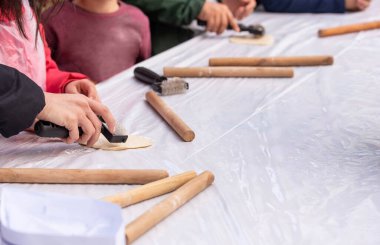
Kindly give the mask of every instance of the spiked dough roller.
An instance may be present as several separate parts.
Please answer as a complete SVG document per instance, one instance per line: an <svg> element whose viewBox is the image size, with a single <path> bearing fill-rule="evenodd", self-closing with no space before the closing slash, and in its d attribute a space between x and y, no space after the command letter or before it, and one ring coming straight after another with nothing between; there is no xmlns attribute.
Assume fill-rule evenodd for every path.
<svg viewBox="0 0 380 245"><path fill-rule="evenodd" d="M125 231L126 239L128 244L132 243L142 235L167 217L209 186L214 182L214 176L210 171L206 171L201 174L190 181L175 191L171 194L165 199L151 208L136 219L126 226Z"/></svg>
<svg viewBox="0 0 380 245"><path fill-rule="evenodd" d="M208 61L210 66L270 66L274 67L278 66L282 67L289 66L313 66L332 65L334 60L332 56L302 56L298 57L230 57L212 58Z"/></svg>
<svg viewBox="0 0 380 245"><path fill-rule="evenodd" d="M114 170L106 169L98 170L76 169L52 169L22 168L0 168L0 183L29 183L52 184L145 184L168 177L168 173L163 170Z"/></svg>
<svg viewBox="0 0 380 245"><path fill-rule="evenodd" d="M153 90L159 93L164 96L167 95L179 94L184 93L189 89L189 85L187 82L180 78L167 79L166 77L162 76L161 76L150 70L144 67L138 67L134 69L134 75L136 79L151 86Z"/></svg>
<svg viewBox="0 0 380 245"><path fill-rule="evenodd" d="M331 28L323 29L319 30L318 35L319 33L319 37L327 37L331 36L340 35L357 32L363 31L376 29L380 29L380 21L372 21L374 22L370 22L355 24L342 26Z"/></svg>
<svg viewBox="0 0 380 245"><path fill-rule="evenodd" d="M164 75L168 77L174 77L172 76L181 77L238 77L261 78L290 78L294 76L294 72L292 68L284 68L262 67L187 67L183 68L171 67L164 67Z"/></svg>
<svg viewBox="0 0 380 245"><path fill-rule="evenodd" d="M152 91L146 93L146 99L148 102L162 117L177 133L184 141L188 142L192 141L195 137L195 134L193 130L188 126L186 124L169 106L165 104L165 103L157 94Z"/></svg>

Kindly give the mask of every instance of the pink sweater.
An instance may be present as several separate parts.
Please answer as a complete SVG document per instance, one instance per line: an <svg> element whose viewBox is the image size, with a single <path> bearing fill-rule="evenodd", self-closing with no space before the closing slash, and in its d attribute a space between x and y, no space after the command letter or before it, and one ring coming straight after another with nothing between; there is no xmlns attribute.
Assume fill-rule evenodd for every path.
<svg viewBox="0 0 380 245"><path fill-rule="evenodd" d="M46 34L47 41L52 50L52 56L61 70L84 73L96 82L100 82L132 66L136 63L150 57L151 51L151 45L149 24L149 20L138 8L121 3L118 11L108 14L98 14L89 12L75 5L71 1L66 0L62 7L57 7L46 11L43 16L43 22Z"/></svg>

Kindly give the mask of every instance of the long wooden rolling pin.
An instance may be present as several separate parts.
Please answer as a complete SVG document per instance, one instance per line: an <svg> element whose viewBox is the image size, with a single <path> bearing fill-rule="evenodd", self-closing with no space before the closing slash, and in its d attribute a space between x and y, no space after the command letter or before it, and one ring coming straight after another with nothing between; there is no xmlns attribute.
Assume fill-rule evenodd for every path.
<svg viewBox="0 0 380 245"><path fill-rule="evenodd" d="M184 185L175 191L171 194L165 199L151 208L136 219L126 226L125 231L126 238L127 244L131 243L168 216L205 189L213 183L214 177L212 173L208 171L206 171L201 174Z"/></svg>
<svg viewBox="0 0 380 245"><path fill-rule="evenodd" d="M192 141L195 137L195 133L194 132L173 110L167 105L165 103L155 92L151 91L146 93L146 99L151 106L161 115L164 119L177 133L184 141L188 142Z"/></svg>
<svg viewBox="0 0 380 245"><path fill-rule="evenodd" d="M144 184L168 177L168 173L163 170L116 170L104 169L100 170L90 169L49 169L27 168L0 168L0 183L29 183L52 184Z"/></svg>
<svg viewBox="0 0 380 245"><path fill-rule="evenodd" d="M369 30L378 29L380 28L380 21L372 21L374 22L369 22L356 24L341 26L332 28L328 28L319 30L318 35L319 33L319 37L327 37L331 36L340 35L357 32Z"/></svg>
<svg viewBox="0 0 380 245"><path fill-rule="evenodd" d="M184 68L172 67L164 67L164 76L169 77L239 77L262 78L269 78L271 77L276 78L290 78L294 76L294 72L292 68L257 67L188 67Z"/></svg>
<svg viewBox="0 0 380 245"><path fill-rule="evenodd" d="M120 193L103 198L102 200L116 204L123 208L161 195L171 192L177 189L195 177L196 177L196 173L193 171L189 171L187 172L173 176L153 182L144 185L125 192L124 193Z"/></svg>
<svg viewBox="0 0 380 245"><path fill-rule="evenodd" d="M312 66L333 65L333 56L301 56L299 57L234 57L212 58L209 61L209 65L212 66L282 66L280 67L289 66Z"/></svg>

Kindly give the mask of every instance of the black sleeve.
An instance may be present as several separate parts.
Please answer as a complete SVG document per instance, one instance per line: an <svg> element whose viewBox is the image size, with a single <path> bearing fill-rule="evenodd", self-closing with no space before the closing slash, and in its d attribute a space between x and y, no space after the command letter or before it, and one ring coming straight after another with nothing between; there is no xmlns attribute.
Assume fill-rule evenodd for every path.
<svg viewBox="0 0 380 245"><path fill-rule="evenodd" d="M25 75L17 70L13 68L0 64L0 134L5 137L9 137L15 135L29 127L33 124L34 120L38 114L45 107L45 100L43 92L40 87Z"/></svg>

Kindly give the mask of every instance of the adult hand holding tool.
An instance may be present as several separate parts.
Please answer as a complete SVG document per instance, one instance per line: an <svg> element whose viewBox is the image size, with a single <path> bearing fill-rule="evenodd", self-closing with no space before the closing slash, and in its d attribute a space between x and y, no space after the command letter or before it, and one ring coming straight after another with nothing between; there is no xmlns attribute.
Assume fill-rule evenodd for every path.
<svg viewBox="0 0 380 245"><path fill-rule="evenodd" d="M73 94L57 94L45 93L45 98L46 104L43 110L38 114L37 119L51 122L66 128L69 132L69 137L64 141L67 143L79 142L91 146L98 140L101 130L102 124L98 117L101 116L106 122L111 133L115 132L116 121L108 108L102 104L83 95ZM81 136L78 128L82 128L83 133Z"/></svg>
<svg viewBox="0 0 380 245"><path fill-rule="evenodd" d="M230 25L232 29L238 32L241 31L233 15L227 5L218 3L209 2L205 2L201 11L199 15L198 14L198 19L207 22L207 31L214 32L220 34L224 32L228 27Z"/></svg>

